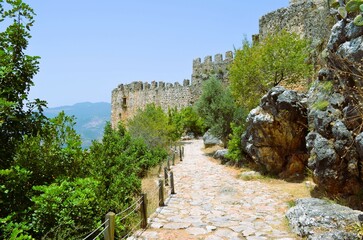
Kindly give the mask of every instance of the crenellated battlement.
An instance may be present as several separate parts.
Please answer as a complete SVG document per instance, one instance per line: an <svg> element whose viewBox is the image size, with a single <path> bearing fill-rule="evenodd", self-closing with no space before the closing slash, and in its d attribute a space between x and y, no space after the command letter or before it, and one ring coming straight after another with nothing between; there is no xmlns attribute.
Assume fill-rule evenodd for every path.
<svg viewBox="0 0 363 240"><path fill-rule="evenodd" d="M212 60L212 56L206 56L203 63L201 62L201 58L197 58L193 60L193 68L200 66L203 64L207 65L216 64L223 64L228 63L233 60L233 52L231 51L227 51L225 54L225 59L223 59L223 55L222 54L218 54L214 55L214 61Z"/></svg>
<svg viewBox="0 0 363 240"><path fill-rule="evenodd" d="M216 77L220 79L224 82L228 82L228 67L233 60L233 51L229 51L225 53L224 60L222 54L217 54L214 56L214 60L213 62L212 56L207 56L205 57L203 62L202 63L201 58L197 58L193 60L192 85L201 85L203 81L207 80L211 75L215 75Z"/></svg>
<svg viewBox="0 0 363 240"><path fill-rule="evenodd" d="M223 81L227 81L228 74L227 70L228 66L233 60L233 53L229 51L225 53L224 58L222 54L216 54L213 60L212 56L205 56L203 63L200 58L193 59L193 67L192 80L186 79L183 80L182 84L178 82L172 83L168 83L161 81L144 82L140 81L135 81L128 84L121 84L112 91L112 125L115 127L118 121L125 121L134 115L138 109L142 108L150 103L154 103L159 106L166 112L169 108L175 108L180 109L184 107L192 105L200 96L202 89L202 82L209 78L211 75L215 75Z"/></svg>
<svg viewBox="0 0 363 240"><path fill-rule="evenodd" d="M165 89L178 88L183 87L190 86L190 80L188 79L184 79L182 86L179 82L171 83L167 83L162 81L156 82L158 81L152 81L151 83L139 81L135 81L131 83L127 84L121 84L116 88L112 91L127 91L131 92L142 91L152 90L161 89L161 90Z"/></svg>

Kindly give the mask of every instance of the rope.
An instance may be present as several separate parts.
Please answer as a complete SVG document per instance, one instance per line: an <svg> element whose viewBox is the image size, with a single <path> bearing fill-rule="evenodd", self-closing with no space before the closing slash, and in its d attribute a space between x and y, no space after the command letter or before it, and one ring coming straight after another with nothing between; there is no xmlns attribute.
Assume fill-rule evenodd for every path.
<svg viewBox="0 0 363 240"><path fill-rule="evenodd" d="M92 239L94 240L98 238L96 237L98 237L106 231L104 230L108 230L106 229L110 226L108 225L94 238Z"/></svg>
<svg viewBox="0 0 363 240"><path fill-rule="evenodd" d="M125 216L121 219L118 221L121 221L127 218L133 214L135 210L139 208L141 204L141 202L138 202L140 203L136 206L135 207L132 211L131 211Z"/></svg>
<svg viewBox="0 0 363 240"><path fill-rule="evenodd" d="M120 215L123 214L128 211L136 205L142 200L142 197L141 197L130 206L128 208L117 214L115 215L118 216Z"/></svg>
<svg viewBox="0 0 363 240"><path fill-rule="evenodd" d="M136 227L137 229L139 225L140 227L140 225L142 221L143 220L140 221L136 224L134 226L129 232L127 235L122 238L122 239L126 239L131 236L136 229Z"/></svg>
<svg viewBox="0 0 363 240"><path fill-rule="evenodd" d="M93 234L98 230L110 220L108 219L104 222L97 228L89 234L84 238L82 239L85 240ZM104 231L105 230L101 231L104 232ZM105 228L106 229L108 226Z"/></svg>

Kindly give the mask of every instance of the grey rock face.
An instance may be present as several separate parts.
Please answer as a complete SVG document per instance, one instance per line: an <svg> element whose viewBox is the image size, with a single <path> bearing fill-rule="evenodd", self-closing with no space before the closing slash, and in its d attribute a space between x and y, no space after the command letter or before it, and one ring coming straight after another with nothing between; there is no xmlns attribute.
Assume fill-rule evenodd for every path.
<svg viewBox="0 0 363 240"><path fill-rule="evenodd" d="M308 240L328 240L326 239L333 240L357 240L361 239L358 235L353 233L342 231L332 231L334 232L329 232L321 234L315 234L312 236L308 237Z"/></svg>
<svg viewBox="0 0 363 240"><path fill-rule="evenodd" d="M345 30L345 34L347 39L353 39L363 35L363 27L359 26L357 26L352 22L348 22L350 23L346 24Z"/></svg>
<svg viewBox="0 0 363 240"><path fill-rule="evenodd" d="M220 145L222 143L221 140L211 134L209 130L203 135L203 138L204 144L206 148L211 147L216 145Z"/></svg>
<svg viewBox="0 0 363 240"><path fill-rule="evenodd" d="M224 160L227 158L225 157L228 153L228 149L220 149L222 150L218 150L214 153L213 158L218 159Z"/></svg>
<svg viewBox="0 0 363 240"><path fill-rule="evenodd" d="M363 160L363 133L360 133L356 138L355 140L358 153L361 160Z"/></svg>
<svg viewBox="0 0 363 240"><path fill-rule="evenodd" d="M327 45L327 49L333 52L338 48L338 46L345 42L346 38L345 33L344 35L344 30L346 23L344 20L341 20L334 25L332 29L330 38Z"/></svg>
<svg viewBox="0 0 363 240"><path fill-rule="evenodd" d="M325 239L343 239L351 240L361 239L355 233L347 232L346 228L359 222L358 218L363 212L357 211L337 204L333 204L323 200L314 198L296 199L296 205L287 211L286 216L293 231L302 237L307 237L312 240Z"/></svg>
<svg viewBox="0 0 363 240"><path fill-rule="evenodd" d="M353 197L359 194L363 186L363 171L360 169L363 163L362 136L359 129L362 123L361 108L359 104L362 100L362 95L356 90L361 88L361 80L356 78L360 73L361 62L363 55L363 27L357 27L351 22L345 20L341 20L332 28L332 32L327 47L329 53L327 59L327 70L321 70L318 75L319 79L309 91L308 101L308 123L310 132L306 138L306 146L310 154L308 165L312 170L314 180L318 187L324 190L330 195L337 195L347 197ZM320 103L324 103L327 107L321 107Z"/></svg>
<svg viewBox="0 0 363 240"><path fill-rule="evenodd" d="M363 36L362 36L355 38L340 45L337 51L337 55L338 53L342 58L357 62L361 61L361 60L363 56Z"/></svg>
<svg viewBox="0 0 363 240"><path fill-rule="evenodd" d="M307 160L305 145L305 137L307 130L306 108L303 102L305 96L294 91L287 90L282 87L273 87L261 100L260 106L252 110L247 117L247 129L245 133L242 137L242 146L252 161L256 163L268 172L278 175L285 178L290 178L302 176Z"/></svg>

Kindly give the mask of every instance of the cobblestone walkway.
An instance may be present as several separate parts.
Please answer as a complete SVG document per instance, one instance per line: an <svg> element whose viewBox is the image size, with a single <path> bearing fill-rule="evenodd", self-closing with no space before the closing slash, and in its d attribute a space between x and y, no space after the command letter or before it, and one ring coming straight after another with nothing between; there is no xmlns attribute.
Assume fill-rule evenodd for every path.
<svg viewBox="0 0 363 240"><path fill-rule="evenodd" d="M257 240L272 239L290 240L299 238L287 230L284 214L287 209L286 201L288 194L281 191L272 190L260 182L238 180L226 167L208 160L201 150L203 146L202 140L191 140L185 146L185 160L173 168L175 179L175 190L177 194L168 199L167 206L158 209L158 214L151 220L149 228L137 239L167 239L171 240L204 239L208 240L237 239Z"/></svg>

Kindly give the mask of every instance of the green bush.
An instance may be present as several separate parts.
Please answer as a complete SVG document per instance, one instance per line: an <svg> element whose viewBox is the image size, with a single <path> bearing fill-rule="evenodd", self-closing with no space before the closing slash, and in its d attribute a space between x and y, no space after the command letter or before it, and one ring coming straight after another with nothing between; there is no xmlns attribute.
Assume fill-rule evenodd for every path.
<svg viewBox="0 0 363 240"><path fill-rule="evenodd" d="M237 125L234 123L231 124L232 130L232 131L229 142L228 143L228 153L226 156L227 158L232 160L237 163L238 162L242 162L243 160L243 150L241 144L241 137L245 129L246 128L242 125Z"/></svg>
<svg viewBox="0 0 363 240"><path fill-rule="evenodd" d="M232 93L238 104L249 110L257 106L260 98L271 88L281 83L290 84L300 80L311 76L313 69L312 65L305 63L309 56L309 42L294 33L289 33L285 31L281 31L264 39L259 43L251 44L245 39L241 48L236 51L234 60L230 68L229 75Z"/></svg>
<svg viewBox="0 0 363 240"><path fill-rule="evenodd" d="M134 117L128 121L127 125L130 135L134 138L139 138L143 139L148 146L152 148L155 147L165 147L169 145L172 140L170 133L171 131L167 115L163 111L160 106L156 106L155 104L147 104L144 110L139 109Z"/></svg>
<svg viewBox="0 0 363 240"><path fill-rule="evenodd" d="M195 136L200 136L204 134L205 130L205 125L204 121L198 114L195 108L189 106L184 108L183 108L179 111L178 112L176 108L172 109L169 109L168 113L169 123L171 131L172 139L175 141L179 140L183 133L188 133L192 132Z"/></svg>
<svg viewBox="0 0 363 240"><path fill-rule="evenodd" d="M212 134L220 138L226 147L227 143L229 137L232 132L231 123L236 120L235 118L238 111L237 107L229 89L223 86L221 81L214 77L212 77L203 83L202 94L196 104L196 109L200 116L204 119L205 123L210 129Z"/></svg>
<svg viewBox="0 0 363 240"><path fill-rule="evenodd" d="M205 132L205 125L204 121L198 114L195 108L191 107L184 107L180 112L182 120L182 127L184 132L186 133L190 132L194 133L195 136L200 136L204 134Z"/></svg>
<svg viewBox="0 0 363 240"><path fill-rule="evenodd" d="M100 182L90 178L78 178L72 181L65 180L58 183L53 183L50 185L32 187L34 190L41 192L41 194L32 198L34 204L32 218L33 231L48 239L78 239L97 227L97 224L103 216L103 211L101 211L99 204L99 188Z"/></svg>

